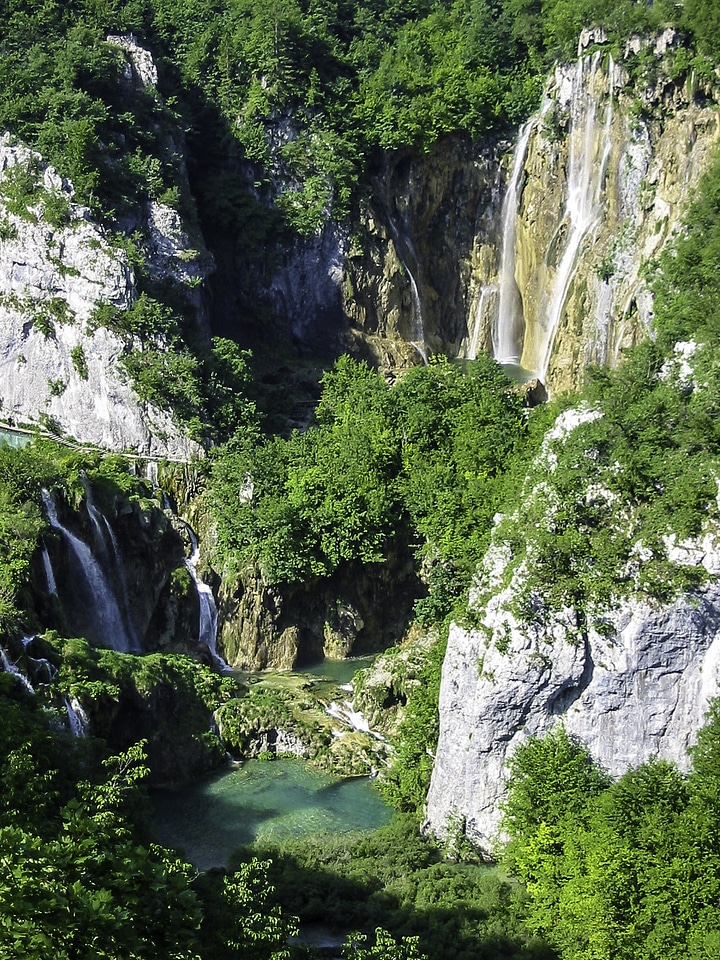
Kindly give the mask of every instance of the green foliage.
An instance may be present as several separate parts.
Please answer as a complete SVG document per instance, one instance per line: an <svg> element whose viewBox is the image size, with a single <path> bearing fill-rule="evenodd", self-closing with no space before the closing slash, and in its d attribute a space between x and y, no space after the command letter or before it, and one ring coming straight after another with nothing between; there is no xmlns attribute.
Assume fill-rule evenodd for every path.
<svg viewBox="0 0 720 960"><path fill-rule="evenodd" d="M383 793L394 806L403 811L420 811L424 803L430 783L433 766L434 754L439 734L439 694L442 665L447 645L447 636L430 647L418 677L418 683L413 685L408 698L403 718L397 733L391 767L381 782Z"/></svg>
<svg viewBox="0 0 720 960"><path fill-rule="evenodd" d="M368 947L364 946L368 939L365 934L358 933L350 934L342 955L345 960L427 960L424 954L418 952L419 937L402 938L399 943L385 930L378 926L375 931L375 942Z"/></svg>
<svg viewBox="0 0 720 960"><path fill-rule="evenodd" d="M514 754L504 826L510 837L508 864L526 884L532 899L528 921L531 929L556 946L563 960L586 958L631 960L711 956L718 917L716 894L720 888L720 847L717 840L717 786L718 712L716 703L700 736L692 774L685 780L672 764L656 760L628 772L614 783L592 766L585 750L559 730L544 740L531 740Z"/></svg>
<svg viewBox="0 0 720 960"><path fill-rule="evenodd" d="M499 957L534 960L551 956L538 942L532 943L522 923L526 896L517 884L510 884L497 870L473 863L458 864L445 861L439 847L419 834L419 820L414 816L397 816L385 827L360 837L351 835L321 837L313 840L287 841L279 845L264 843L241 855L272 858L270 876L279 902L298 916L302 925L319 923L345 936L349 928L358 930L365 940L352 933L345 950L351 957L353 948L371 952L370 956L423 956L462 960L495 960Z"/></svg>
<svg viewBox="0 0 720 960"><path fill-rule="evenodd" d="M287 440L275 438L256 445L250 440L236 442L212 458L208 498L217 524L218 564L236 570L255 563L271 583L329 575L348 562L381 563L392 543L420 535L427 543L426 553L435 563L433 601L425 606L425 616L442 618L458 599L484 549L503 488L502 477L506 464L524 444L525 424L520 401L497 365L487 357L461 368L444 360L411 371L392 389L363 363L344 357L322 379L323 391L312 428Z"/></svg>
<svg viewBox="0 0 720 960"><path fill-rule="evenodd" d="M59 722L56 712L25 691L9 674L0 672L0 864L0 945L7 960L89 957L136 960L279 960L290 957L287 940L296 928L272 900L267 864L254 860L230 874L199 877L196 870L173 853L149 841L141 783L148 771L145 743L133 743L122 754L104 759L101 743L70 737ZM183 729L194 724L193 701L215 706L235 684L189 659L154 656L138 658L93 650L81 639L63 641L50 637L60 659L60 671L46 695L78 695L95 708L99 727L109 703L103 699L139 695L167 697L169 691L186 687ZM201 721L207 731L207 709Z"/></svg>
<svg viewBox="0 0 720 960"><path fill-rule="evenodd" d="M80 344L72 348L70 352L71 360L76 371L81 380L87 381L89 372L87 361L83 346Z"/></svg>

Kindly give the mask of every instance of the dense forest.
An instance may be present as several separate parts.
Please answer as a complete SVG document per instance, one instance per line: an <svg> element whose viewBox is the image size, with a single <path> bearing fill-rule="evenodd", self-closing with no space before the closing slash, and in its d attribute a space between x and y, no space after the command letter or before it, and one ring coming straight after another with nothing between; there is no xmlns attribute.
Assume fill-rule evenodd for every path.
<svg viewBox="0 0 720 960"><path fill-rule="evenodd" d="M100 311L95 322L148 342L124 360L140 398L166 405L208 452L195 468L197 511L214 533L211 564L229 578L252 567L271 585L322 579L352 564L379 565L398 547L411 555L425 585L413 616L434 639L394 743L394 761L382 786L398 817L377 834L258 846L235 851L231 869L199 873L177 853L154 842L145 786L151 745L139 741L116 753L100 739L73 738L60 722L62 700L83 690L101 701L128 685L148 691L167 683L182 692L193 739L207 740L206 715L239 694L233 680L185 657L156 654L141 659L48 632L41 651L59 672L42 696L32 694L13 671L0 673L0 948L11 958L179 960L313 956L292 939L299 923L325 922L348 934L343 954L348 960L437 958L702 959L720 956L719 713L716 704L699 736L688 776L666 762L650 762L613 781L563 729L517 752L494 867L461 837L443 845L419 834L437 736L437 701L444 642L450 620L472 622L469 589L500 512L510 524L535 477L542 440L558 412L582 401L603 412L559 449L553 484L563 508L552 529L530 515L535 563L528 590L540 590L552 606L572 602L581 611L631 590L664 601L701 583L702 570L669 564L658 544L670 533L691 537L717 511L720 248L720 165L706 175L674 248L656 265L654 337L628 353L618 371L590 370L585 393L529 410L503 370L488 356L460 363L439 356L390 383L365 363L344 356L323 373L310 423L289 431L286 404L253 377L253 357L230 338L199 337L190 298L149 276L134 216L139 203L154 198L178 209L209 245L225 234L256 263L275 245L311 233L327 218L345 219L362 202L371 168L384 150L426 151L451 133L477 142L499 130L509 137L538 103L546 72L557 58L574 56L580 28L604 24L617 47L631 34L674 24L683 34L686 66L709 78L716 68L720 3L569 0L375 0L361 7L342 0L4 0L0 33L0 128L35 149L63 175L138 271L139 295L132 312ZM159 497L123 457L71 450L38 440L22 450L0 449L0 623L4 648L35 628L31 579L45 520L43 490L79 503L88 484L109 503L150 512ZM159 68L157 88L125 98L120 49L104 42L108 33L130 33L152 49ZM3 183L3 202L24 216L40 198L39 171L27 168ZM694 341L701 393L666 372L676 343ZM639 528L652 555L639 584L624 576ZM252 195L232 179L232 162L251 164L257 178ZM613 496L590 502L581 492L601 470ZM44 195L44 217L61 224L68 215L61 197ZM291 119L298 134L275 151L274 132ZM187 143L189 190L180 171L179 130ZM253 499L237 498L251 476Z"/></svg>

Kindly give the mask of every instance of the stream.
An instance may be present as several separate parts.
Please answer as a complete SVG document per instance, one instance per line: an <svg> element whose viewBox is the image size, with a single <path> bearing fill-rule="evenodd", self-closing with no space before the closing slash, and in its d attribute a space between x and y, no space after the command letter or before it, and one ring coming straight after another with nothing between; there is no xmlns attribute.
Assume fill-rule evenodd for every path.
<svg viewBox="0 0 720 960"><path fill-rule="evenodd" d="M200 870L226 866L233 850L258 840L281 840L304 837L315 834L373 830L389 822L392 812L368 777L340 779L317 769L301 759L282 757L272 760L257 759L233 764L203 780L178 788L152 791L156 840L166 846L180 848L188 860ZM347 661L329 661L298 671L339 684L347 683L357 670L371 663L370 659Z"/></svg>

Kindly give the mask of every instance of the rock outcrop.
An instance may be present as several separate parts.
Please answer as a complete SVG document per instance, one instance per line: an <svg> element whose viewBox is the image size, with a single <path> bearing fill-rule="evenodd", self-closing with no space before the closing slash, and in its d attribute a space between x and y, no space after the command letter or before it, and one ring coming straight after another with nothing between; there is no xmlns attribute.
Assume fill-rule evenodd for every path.
<svg viewBox="0 0 720 960"><path fill-rule="evenodd" d="M444 663L440 695L440 735L427 803L427 828L439 836L460 828L472 841L489 850L497 838L506 783L508 757L530 736L541 736L560 723L587 746L593 758L615 776L654 757L673 761L682 769L689 768L688 750L704 720L709 701L720 693L720 536L717 521L707 517L702 535L682 542L673 533L663 536L664 563L705 570L703 584L665 603L640 594L636 587L643 564L651 562L653 552L643 546L641 527L632 532L633 545L622 577L631 587L618 588L612 599L560 604L549 602L543 591L526 590L534 558L532 535L519 514L498 519L491 544L481 568L473 599L475 625L470 629L453 624ZM526 495L542 505L537 523L552 526L554 511L559 507L551 483L557 463L556 447L571 431L600 418L597 410L566 411L549 434L540 455L535 487ZM586 496L607 497L599 470L596 483ZM634 526L629 504L622 512L629 530ZM524 536L527 549L518 548Z"/></svg>
<svg viewBox="0 0 720 960"><path fill-rule="evenodd" d="M78 441L157 458L186 459L199 448L184 436L169 412L139 399L123 369L123 359L134 344L103 324L103 310L118 316L131 309L138 297L135 272L121 244L114 242L88 209L76 203L73 185L44 162L41 156L4 134L0 141L0 417L14 425L25 424L68 435ZM147 234L146 271L151 278L180 284L195 308L201 328L203 323L202 283L213 265L197 234L170 205L154 200L141 204L127 233L140 230ZM111 37L108 41L122 47L127 57L126 81L130 87L157 83L157 73L151 55L131 37ZM182 143L172 144L169 153L182 158ZM186 179L184 164L178 160L180 179Z"/></svg>
<svg viewBox="0 0 720 960"><path fill-rule="evenodd" d="M265 584L259 575L245 572L237 582L224 578L218 597L219 618L221 625L218 647L226 661L235 668L254 670L270 667L281 669L321 661L323 657L342 658L376 652L392 646L402 638L410 619L414 602L424 591L413 568L412 560L402 551L396 551L381 565L351 565L324 579L311 579L306 582L272 585Z"/></svg>

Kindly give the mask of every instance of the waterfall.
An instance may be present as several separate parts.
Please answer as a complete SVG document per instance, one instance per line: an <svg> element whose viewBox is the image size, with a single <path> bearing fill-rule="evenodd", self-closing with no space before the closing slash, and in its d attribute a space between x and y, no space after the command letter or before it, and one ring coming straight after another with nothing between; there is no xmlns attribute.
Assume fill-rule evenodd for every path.
<svg viewBox="0 0 720 960"><path fill-rule="evenodd" d="M49 595L58 596L56 581L52 567L51 560L46 545L43 544L41 554L47 585Z"/></svg>
<svg viewBox="0 0 720 960"><path fill-rule="evenodd" d="M66 710L70 729L73 735L80 738L88 736L89 728L89 719L82 706L76 698L68 699L66 696L64 703Z"/></svg>
<svg viewBox="0 0 720 960"><path fill-rule="evenodd" d="M397 255L405 270L409 280L413 310L413 328L411 332L411 343L415 348L422 359L424 364L428 365L428 360L425 342L425 327L419 288L414 275L408 263L407 258L403 258L401 250L404 245L417 263L417 256L411 240L407 237L403 245L399 229L388 211L388 221L395 244Z"/></svg>
<svg viewBox="0 0 720 960"><path fill-rule="evenodd" d="M614 64L610 57L608 84L609 94L603 119L598 116L600 95L596 90L596 80L601 71L602 52L598 51L590 57L578 58L570 83L568 148L565 201L561 220L549 249L554 248L552 259L545 251L545 265L549 268L550 285L539 299L537 318L533 323L532 336L526 334L524 294L518 287L516 265L518 229L523 177L530 138L553 103L547 98L540 110L521 130L502 210L502 226L503 234L497 320L493 336L493 354L500 363L520 363L542 381L546 380L554 343L581 256L583 245L599 224L602 207L604 181L612 148Z"/></svg>
<svg viewBox="0 0 720 960"><path fill-rule="evenodd" d="M353 710L350 701L346 701L342 704L332 701L326 709L327 714L332 717L339 720L359 732L370 732L369 723L362 713Z"/></svg>
<svg viewBox="0 0 720 960"><path fill-rule="evenodd" d="M498 314L492 337L493 355L499 363L518 363L522 352L522 340L524 332L522 301L515 277L516 257L517 223L520 196L519 185L524 169L528 146L531 134L543 113L548 109L549 101L545 101L539 114L533 117L522 127L515 152L511 174L501 211L502 227L502 247L499 286Z"/></svg>
<svg viewBox="0 0 720 960"><path fill-rule="evenodd" d="M217 652L217 635L218 613L212 589L198 577L197 569L201 555L197 536L189 525L185 524L191 544L191 556L185 560L185 565L195 585L199 604L199 617L198 642L203 643L207 647L216 666L223 670L231 670L228 665Z"/></svg>
<svg viewBox="0 0 720 960"><path fill-rule="evenodd" d="M87 544L64 526L59 520L55 504L48 492L43 489L42 497L49 523L61 536L68 545L77 562L82 581L86 588L88 603L84 605L83 611L89 618L89 624L98 641L120 652L129 652L133 647L133 639L128 633L119 606L102 567Z"/></svg>
<svg viewBox="0 0 720 960"><path fill-rule="evenodd" d="M576 267L581 245L597 224L601 209L602 188L611 148L613 62L610 58L610 93L602 136L598 136L597 97L591 88L601 59L601 51L591 57L578 60L571 107L570 149L567 194L564 220L568 226L566 246L558 267L544 326L544 346L538 354L539 363L536 371L540 380L545 381L556 334Z"/></svg>
<svg viewBox="0 0 720 960"><path fill-rule="evenodd" d="M473 322L469 340L461 354L464 359L473 360L477 358L478 350L483 327L484 318L493 299L497 294L498 290L497 286L491 284L482 286Z"/></svg>
<svg viewBox="0 0 720 960"><path fill-rule="evenodd" d="M117 538L106 516L95 506L90 486L84 476L82 482L86 497L87 512L93 526L95 543L96 547L112 574L113 582L119 587L122 601L122 611L125 627L131 650L136 650L140 649L132 619L129 593L125 568Z"/></svg>
<svg viewBox="0 0 720 960"><path fill-rule="evenodd" d="M35 635L31 635L22 638L22 642L25 653L26 660L35 665L33 671L33 678L37 681L42 671L45 671L46 683L51 683L58 671L56 667L45 658L37 658L32 656L28 651L29 647L35 639Z"/></svg>
<svg viewBox="0 0 720 960"><path fill-rule="evenodd" d="M0 658L3 670L17 678L29 693L34 694L35 692L33 687L29 680L9 658L4 648L0 647Z"/></svg>

